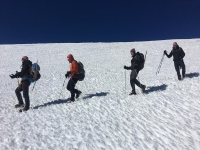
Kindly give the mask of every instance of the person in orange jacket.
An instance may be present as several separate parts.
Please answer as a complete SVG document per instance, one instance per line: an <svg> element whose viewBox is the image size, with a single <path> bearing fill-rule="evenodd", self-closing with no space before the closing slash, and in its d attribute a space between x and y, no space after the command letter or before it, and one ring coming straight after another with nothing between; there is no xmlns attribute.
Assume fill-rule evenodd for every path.
<svg viewBox="0 0 200 150"><path fill-rule="evenodd" d="M82 92L76 89L75 90L75 86L78 80L78 64L76 60L74 58L72 54L69 54L67 57L68 60L70 64L70 71L67 71L67 73L65 75L66 78L70 77L70 81L69 79L67 86L67 91L68 89L71 93L71 98L70 102L74 102L75 100L75 93L76 95L76 100L79 97Z"/></svg>

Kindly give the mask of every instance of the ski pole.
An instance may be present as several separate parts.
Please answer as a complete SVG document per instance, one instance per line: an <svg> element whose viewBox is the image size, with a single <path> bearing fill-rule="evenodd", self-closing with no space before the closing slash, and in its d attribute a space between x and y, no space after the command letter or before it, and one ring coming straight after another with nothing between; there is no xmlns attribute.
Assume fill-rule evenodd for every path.
<svg viewBox="0 0 200 150"><path fill-rule="evenodd" d="M59 96L59 100L60 98L61 94L63 90L64 85L66 80L66 77L65 79L62 86Z"/></svg>
<svg viewBox="0 0 200 150"><path fill-rule="evenodd" d="M160 72L160 70L164 57L165 54L163 52L163 55L159 65L157 70L156 75Z"/></svg>

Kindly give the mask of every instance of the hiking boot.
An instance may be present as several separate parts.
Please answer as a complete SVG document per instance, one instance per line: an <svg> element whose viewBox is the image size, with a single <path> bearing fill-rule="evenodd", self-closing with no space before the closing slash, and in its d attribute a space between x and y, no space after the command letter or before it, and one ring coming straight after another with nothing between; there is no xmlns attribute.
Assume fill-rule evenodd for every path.
<svg viewBox="0 0 200 150"><path fill-rule="evenodd" d="M185 74L184 75L183 73L182 78L185 78Z"/></svg>
<svg viewBox="0 0 200 150"><path fill-rule="evenodd" d="M146 86L144 85L142 85L141 89L142 93L144 93Z"/></svg>
<svg viewBox="0 0 200 150"><path fill-rule="evenodd" d="M29 108L26 108L24 107L20 109L19 112L27 111Z"/></svg>
<svg viewBox="0 0 200 150"><path fill-rule="evenodd" d="M70 100L70 103L76 101L74 100Z"/></svg>
<svg viewBox="0 0 200 150"><path fill-rule="evenodd" d="M81 91L78 91L77 95L76 93L76 99L80 97L78 96L80 96L82 92Z"/></svg>
<svg viewBox="0 0 200 150"><path fill-rule="evenodd" d="M19 108L24 106L24 104L17 104L16 103L15 108Z"/></svg>
<svg viewBox="0 0 200 150"><path fill-rule="evenodd" d="M136 92L130 92L129 95L136 95Z"/></svg>

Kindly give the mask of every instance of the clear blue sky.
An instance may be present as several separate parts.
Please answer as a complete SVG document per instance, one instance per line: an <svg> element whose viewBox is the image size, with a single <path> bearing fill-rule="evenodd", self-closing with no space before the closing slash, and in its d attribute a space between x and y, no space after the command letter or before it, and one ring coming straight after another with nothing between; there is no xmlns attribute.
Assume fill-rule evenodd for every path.
<svg viewBox="0 0 200 150"><path fill-rule="evenodd" d="M200 0L45 0L1 0L0 7L0 44L36 43L49 43L88 42L118 42L141 41L172 39L179 39L200 38Z"/></svg>

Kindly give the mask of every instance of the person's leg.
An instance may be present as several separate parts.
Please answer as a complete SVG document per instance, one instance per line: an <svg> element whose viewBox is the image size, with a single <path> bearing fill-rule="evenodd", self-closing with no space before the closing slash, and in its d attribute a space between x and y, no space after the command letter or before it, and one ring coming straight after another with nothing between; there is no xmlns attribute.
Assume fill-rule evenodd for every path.
<svg viewBox="0 0 200 150"><path fill-rule="evenodd" d="M130 75L130 82L132 89L132 93L136 93L135 90L135 83L137 75L137 72L135 68L134 71L133 69Z"/></svg>
<svg viewBox="0 0 200 150"><path fill-rule="evenodd" d="M180 63L180 65L182 69L182 77L184 78L185 77L185 73L186 71L184 62L183 59Z"/></svg>
<svg viewBox="0 0 200 150"><path fill-rule="evenodd" d="M178 62L174 62L174 66L177 73L178 79L179 80L181 80L180 70L179 66L180 66Z"/></svg>
<svg viewBox="0 0 200 150"><path fill-rule="evenodd" d="M79 90L75 89L76 82L77 84L78 79L75 78L73 79L74 78L70 79L69 84L69 86L71 94L71 101L74 101L75 93L78 93L78 91Z"/></svg>
<svg viewBox="0 0 200 150"><path fill-rule="evenodd" d="M15 105L15 107L20 107L24 104L21 93L20 93L22 90L22 85L21 85L17 87L15 91L18 101L18 104Z"/></svg>
<svg viewBox="0 0 200 150"><path fill-rule="evenodd" d="M28 110L30 106L29 94L29 90L30 82L28 80L24 80L22 84L23 96L25 100L25 109Z"/></svg>

